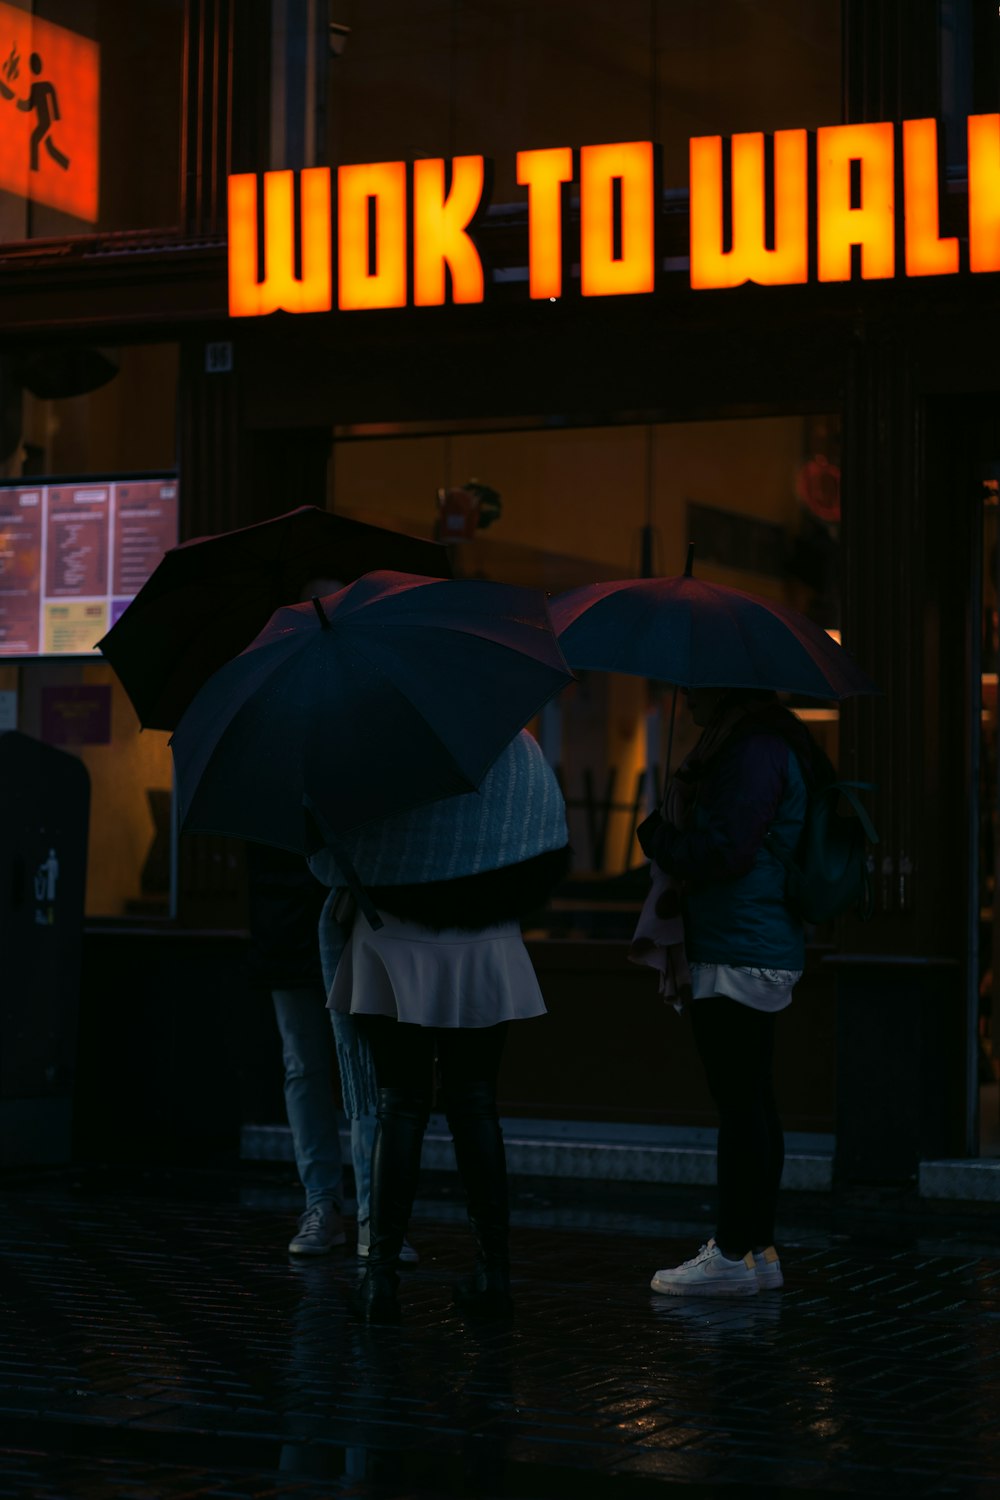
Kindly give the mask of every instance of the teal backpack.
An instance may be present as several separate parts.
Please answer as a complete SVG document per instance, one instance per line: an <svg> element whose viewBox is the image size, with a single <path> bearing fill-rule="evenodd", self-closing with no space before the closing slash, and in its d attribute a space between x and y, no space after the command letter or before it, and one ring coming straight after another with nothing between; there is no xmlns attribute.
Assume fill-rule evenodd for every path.
<svg viewBox="0 0 1000 1500"><path fill-rule="evenodd" d="M764 844L786 869L785 900L795 915L805 922L817 925L853 910L865 921L873 912L873 896L868 847L880 841L867 810L856 793L872 789L872 783L833 781L823 785L810 796L801 840L794 856L768 832ZM840 812L841 801L847 804L848 811Z"/></svg>

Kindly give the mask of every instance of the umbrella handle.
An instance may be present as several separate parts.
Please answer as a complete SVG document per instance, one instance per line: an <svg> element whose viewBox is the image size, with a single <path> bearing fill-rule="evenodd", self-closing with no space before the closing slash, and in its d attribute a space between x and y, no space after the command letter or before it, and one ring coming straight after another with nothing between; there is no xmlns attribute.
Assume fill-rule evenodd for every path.
<svg viewBox="0 0 1000 1500"><path fill-rule="evenodd" d="M302 799L303 808L313 820L325 843L330 849L353 897L373 931L382 928L384 924L368 894L361 883L345 846L342 841L332 830L316 803L308 793L304 793Z"/></svg>
<svg viewBox="0 0 1000 1500"><path fill-rule="evenodd" d="M674 684L672 693L670 718L666 756L664 764L664 778L660 814L665 818L670 779L670 773L677 703L678 685Z"/></svg>

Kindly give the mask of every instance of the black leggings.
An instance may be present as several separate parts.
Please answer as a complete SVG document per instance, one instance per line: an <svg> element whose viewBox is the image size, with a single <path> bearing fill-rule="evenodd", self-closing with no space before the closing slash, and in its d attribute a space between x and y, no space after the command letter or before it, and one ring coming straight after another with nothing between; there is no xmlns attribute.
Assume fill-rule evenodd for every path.
<svg viewBox="0 0 1000 1500"><path fill-rule="evenodd" d="M718 1215L716 1239L723 1252L734 1257L773 1244L778 1190L784 1162L784 1136L774 1096L773 1077L774 1014L757 1011L727 997L715 996L695 1000L690 1007L695 1041L719 1116L717 1167L718 1177Z"/></svg>
<svg viewBox="0 0 1000 1500"><path fill-rule="evenodd" d="M384 1016L356 1016L360 1031L371 1047L379 1095L378 1124L372 1162L372 1244L368 1267L375 1272L395 1268L416 1189L422 1141L433 1097L433 1065L436 1052L440 1066L442 1103L453 1137L457 1168L464 1188L482 1268L499 1272L507 1268L509 1211L505 1153L496 1100L497 1078L508 1027L506 1021L487 1028L463 1029L423 1028Z"/></svg>
<svg viewBox="0 0 1000 1500"><path fill-rule="evenodd" d="M371 1048L378 1088L401 1091L425 1104L428 1113L433 1099L435 1052L438 1057L443 1095L446 1099L457 1090L474 1085L485 1085L494 1097L509 1022L485 1028L433 1028L401 1023L390 1017L357 1014L353 1019Z"/></svg>

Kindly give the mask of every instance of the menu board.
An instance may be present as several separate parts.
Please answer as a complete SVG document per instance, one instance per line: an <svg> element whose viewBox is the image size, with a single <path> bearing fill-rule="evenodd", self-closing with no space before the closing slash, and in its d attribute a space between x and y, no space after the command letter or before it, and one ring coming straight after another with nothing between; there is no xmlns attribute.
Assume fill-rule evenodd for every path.
<svg viewBox="0 0 1000 1500"><path fill-rule="evenodd" d="M93 654L95 644L118 618L157 565L166 550L176 544L178 528L178 485L174 477L163 476L154 478L68 482L38 485L0 484L0 658L44 655Z"/></svg>

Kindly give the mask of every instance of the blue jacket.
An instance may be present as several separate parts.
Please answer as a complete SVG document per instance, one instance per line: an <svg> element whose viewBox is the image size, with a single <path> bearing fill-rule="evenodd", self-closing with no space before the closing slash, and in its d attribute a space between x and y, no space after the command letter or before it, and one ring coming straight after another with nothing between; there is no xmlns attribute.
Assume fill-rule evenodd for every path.
<svg viewBox="0 0 1000 1500"><path fill-rule="evenodd" d="M683 904L686 949L689 961L798 970L804 966L804 928L784 903L785 869L762 842L769 831L793 853L803 832L808 791L797 756L782 736L762 730L734 736L707 766L699 782L692 818L684 831L665 826L658 831L655 857L663 869L685 885Z"/></svg>

